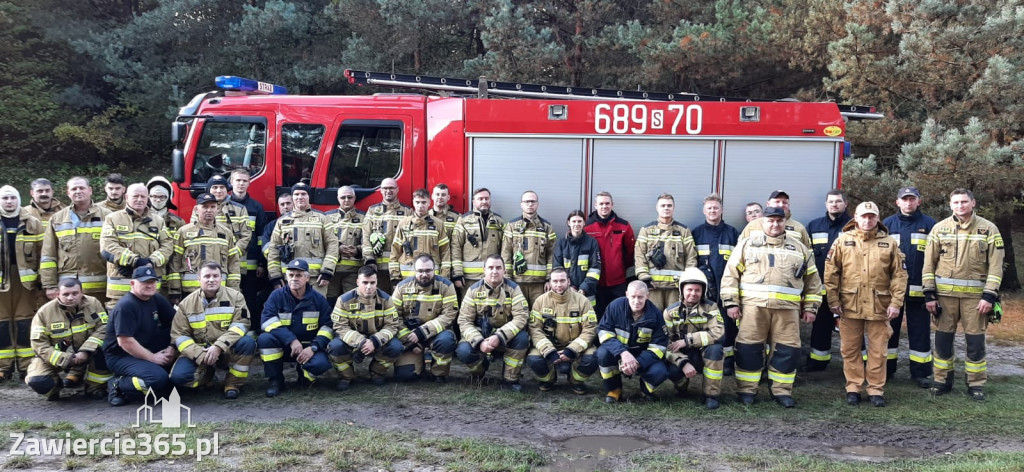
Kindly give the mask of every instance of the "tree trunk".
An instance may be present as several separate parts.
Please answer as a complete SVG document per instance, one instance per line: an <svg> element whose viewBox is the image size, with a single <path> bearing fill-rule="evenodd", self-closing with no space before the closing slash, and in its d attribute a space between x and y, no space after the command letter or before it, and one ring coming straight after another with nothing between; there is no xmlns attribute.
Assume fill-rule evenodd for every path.
<svg viewBox="0 0 1024 472"><path fill-rule="evenodd" d="M1000 292L1016 292L1022 288L1021 283L1016 269L1015 254L1013 244L1014 219L1024 217L1024 212L1018 210L1008 215L997 218L995 222L998 227L1004 243L1004 269Z"/></svg>

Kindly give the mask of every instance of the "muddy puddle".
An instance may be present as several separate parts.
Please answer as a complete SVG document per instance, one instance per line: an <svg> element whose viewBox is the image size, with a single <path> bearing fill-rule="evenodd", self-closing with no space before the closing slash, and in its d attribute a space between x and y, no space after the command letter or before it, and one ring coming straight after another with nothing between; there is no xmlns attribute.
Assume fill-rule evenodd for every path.
<svg viewBox="0 0 1024 472"><path fill-rule="evenodd" d="M832 446L831 450L843 456L866 461L884 461L896 459L907 459L923 457L925 452L916 449L874 444L859 444L857 445L840 445Z"/></svg>
<svg viewBox="0 0 1024 472"><path fill-rule="evenodd" d="M591 471L601 469L608 469L608 467L600 467L602 462L624 454L651 447L655 445L644 438L631 436L580 436L571 438L558 442L553 463L535 470L542 472L576 472Z"/></svg>

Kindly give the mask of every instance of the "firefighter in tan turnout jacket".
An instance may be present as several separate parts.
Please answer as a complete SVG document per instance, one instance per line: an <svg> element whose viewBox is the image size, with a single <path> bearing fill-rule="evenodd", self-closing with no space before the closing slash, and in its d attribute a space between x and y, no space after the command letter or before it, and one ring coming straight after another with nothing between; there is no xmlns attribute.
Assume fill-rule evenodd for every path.
<svg viewBox="0 0 1024 472"><path fill-rule="evenodd" d="M357 271L363 265L362 250L362 237L365 213L355 208L355 190L347 185L338 189L337 195L339 207L326 213L331 229L338 241L338 260L334 274L328 287L327 296L329 301L333 301L342 294L356 288Z"/></svg>
<svg viewBox="0 0 1024 472"><path fill-rule="evenodd" d="M101 257L100 237L104 220L109 213L105 207L92 202L92 189L85 177L73 177L67 181L67 194L72 204L53 215L45 232L40 260L40 278L47 297L51 299L56 296L59 281L68 278L75 278L80 281L85 294L97 298L102 303L106 303L106 280L107 262Z"/></svg>
<svg viewBox="0 0 1024 472"><path fill-rule="evenodd" d="M492 254L501 254L502 240L505 227L505 223L501 216L491 211L491 194L487 188L476 189L473 195L474 210L461 216L456 223L451 236L452 258L452 279L457 287L468 287L482 279L484 274L484 265L486 257Z"/></svg>
<svg viewBox="0 0 1024 472"><path fill-rule="evenodd" d="M336 266L338 257L338 241L327 216L310 206L310 186L303 181L292 186L293 211L277 220L267 251L268 269L271 285L277 287L284 286L283 267L293 260L302 260L308 264L312 287L321 294L325 295Z"/></svg>
<svg viewBox="0 0 1024 472"><path fill-rule="evenodd" d="M792 392L801 347L798 322L802 319L805 323L812 323L821 301L821 283L810 249L798 240L788 236L784 226L786 215L782 207L767 207L761 220L763 233L740 241L727 264L721 287L722 304L731 318L740 320L735 349L735 374L739 400L747 406L754 403L764 364L765 344L770 344L771 354L768 364L768 376L772 383L771 392L777 402L785 408L795 407Z"/></svg>
<svg viewBox="0 0 1024 472"><path fill-rule="evenodd" d="M860 402L860 390L866 379L869 398L873 406L885 406L883 391L887 375L886 368L888 344L892 331L889 321L897 317L903 305L907 284L907 274L903 255L896 240L879 220L877 204L863 201L856 209L854 220L847 223L827 254L824 267L824 282L830 311L839 317L839 329L848 404L855 405ZM861 349L866 334L867 362L862 361Z"/></svg>
<svg viewBox="0 0 1024 472"><path fill-rule="evenodd" d="M505 227L502 243L502 255L509 278L518 284L528 304L533 302L546 291L548 275L553 267L555 243L557 236L552 225L537 213L539 202L537 194L531 191L522 193L521 202L522 216L510 220Z"/></svg>
<svg viewBox="0 0 1024 472"><path fill-rule="evenodd" d="M25 380L29 387L49 400L58 400L61 389L77 387L84 379L86 393L94 399L106 398L106 383L110 377L102 352L108 318L102 303L95 298L83 294L81 285L76 279L67 279L61 282L56 298L42 306L33 318L31 326L31 342L35 357L32 361ZM59 377L62 371L67 373L65 381Z"/></svg>
<svg viewBox="0 0 1024 472"><path fill-rule="evenodd" d="M402 345L397 336L402 326L391 296L376 287L377 274L372 266L365 266L358 271L357 288L340 296L331 315L335 337L328 346L330 360L338 371L339 377L336 389L340 391L346 391L355 377L355 364L359 364L367 356L373 356L368 369L374 385L382 385L388 372L402 352Z"/></svg>
<svg viewBox="0 0 1024 472"><path fill-rule="evenodd" d="M216 368L227 369L224 390L224 398L233 399L238 397L240 389L248 375L249 367L257 348L256 340L248 334L251 324L250 315L243 294L235 288L222 287L223 269L217 262L210 261L203 264L199 270L200 288L186 297L178 304L171 328L171 339L180 354L170 371L170 379L174 385L187 388L195 388L212 383Z"/></svg>
<svg viewBox="0 0 1024 472"><path fill-rule="evenodd" d="M724 367L724 347L718 342L724 334L724 321L716 303L706 299L708 280L700 269L693 267L684 270L679 280L680 302L672 305L663 311L669 343L665 359L669 377L680 394L685 394L690 379L696 376L699 368L703 375L703 391L705 398L705 406L709 409L717 409L720 405L719 399Z"/></svg>
<svg viewBox="0 0 1024 472"><path fill-rule="evenodd" d="M230 228L234 236L235 244L243 258L247 253L249 242L253 236L253 232L255 225L255 218L251 219L245 206L231 199L229 182L224 176L216 175L207 180L207 192L214 196L217 202L218 210L216 218L217 223L222 224ZM190 219L190 223L196 223L198 215L198 205L194 209ZM241 268L243 275L246 270L244 263Z"/></svg>
<svg viewBox="0 0 1024 472"><path fill-rule="evenodd" d="M658 197L656 207L659 218L641 228L636 238L635 255L636 277L647 284L650 290L648 299L661 310L678 301L679 294L677 286L677 281L683 270L697 265L697 252L691 232L686 226L674 220L674 196L667 194Z"/></svg>
<svg viewBox="0 0 1024 472"><path fill-rule="evenodd" d="M169 285L168 292L172 302L199 290L200 284L200 267L206 262L213 261L219 263L225 270L226 286L238 290L241 282L241 260L243 256L238 250L234 236L229 227L216 222L217 204L215 197L208 193L202 193L197 199L196 222L181 227L174 236L174 253L169 264L166 279Z"/></svg>
<svg viewBox="0 0 1024 472"><path fill-rule="evenodd" d="M450 246L443 220L439 220L429 214L430 196L425 189L419 189L413 193L413 213L401 220L394 233L389 264L390 277L393 285L405 278L414 275L413 261L421 254L429 254L439 266L439 274L446 278L450 276Z"/></svg>
<svg viewBox="0 0 1024 472"><path fill-rule="evenodd" d="M584 381L598 369L596 354L597 317L590 301L585 295L571 288L568 273L563 267L552 269L550 277L551 290L540 296L534 303L530 314L529 331L533 347L528 353L526 361L538 378L541 391L551 391L558 375L567 375L574 394L581 395L587 392Z"/></svg>
<svg viewBox="0 0 1024 472"><path fill-rule="evenodd" d="M0 380L9 378L16 367L24 376L34 355L30 340L30 328L32 319L41 301L41 296L38 272L40 261L40 250L43 238L43 226L41 222L21 209L20 194L13 187L5 185L0 190L0 213L2 217L3 241L0 245Z"/></svg>
<svg viewBox="0 0 1024 472"><path fill-rule="evenodd" d="M107 306L110 310L119 299L131 290L130 285L131 276L134 268L151 265L158 276L164 274L164 268L173 252L173 241L161 218L152 213L148 207L148 192L144 184L131 184L126 192L127 208L110 214L105 219L100 238L100 243L103 257L107 262Z"/></svg>
<svg viewBox="0 0 1024 472"><path fill-rule="evenodd" d="M951 193L950 206L954 214L935 225L929 235L926 245L922 279L927 309L935 318L935 341L933 367L933 385L930 390L933 395L942 395L952 390L954 353L953 340L958 324L963 326L966 343L965 369L967 374L968 393L976 401L985 401L983 388L987 379L985 332L989 322L999 322L1001 314L992 310L998 302L1003 270L1004 244L997 226L973 212L976 202L971 191L960 188Z"/></svg>
<svg viewBox="0 0 1024 472"><path fill-rule="evenodd" d="M467 288L459 313L458 322L462 337L456 349L456 357L468 366L470 374L476 378L482 378L495 355L502 356L504 364L504 379L513 391L523 391L519 380L523 362L530 344L530 338L526 328L529 317L529 307L518 285L505 278L505 267L502 258L494 253L485 259L484 279Z"/></svg>
<svg viewBox="0 0 1024 472"><path fill-rule="evenodd" d="M400 203L397 198L398 186L397 181L392 178L387 178L381 181L380 191L382 198L381 203L370 206L366 213L362 237L362 256L365 264L376 264L378 272L378 287L386 292L390 292L393 288L390 282L389 264L392 256L392 246L397 228L402 219L412 214L412 209Z"/></svg>
<svg viewBox="0 0 1024 472"><path fill-rule="evenodd" d="M396 363L395 374L397 381L408 381L420 378L422 373L425 378L433 377L438 383L445 382L450 370L450 365L456 346L456 337L452 328L458 314L458 301L454 286L448 279L435 275L435 262L430 255L424 254L416 258L414 263L415 275L405 279L396 286L392 299L403 326L398 333L398 339L402 342L404 351Z"/></svg>

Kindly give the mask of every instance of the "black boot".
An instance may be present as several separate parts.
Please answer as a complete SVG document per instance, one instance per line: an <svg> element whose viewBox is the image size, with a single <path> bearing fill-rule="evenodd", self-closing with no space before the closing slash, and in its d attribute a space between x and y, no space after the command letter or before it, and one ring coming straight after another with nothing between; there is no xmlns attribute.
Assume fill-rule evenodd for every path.
<svg viewBox="0 0 1024 472"><path fill-rule="evenodd" d="M118 384L119 384L120 377L113 377L108 382L108 391L107 396L108 402L111 406L116 407L127 405L127 402Z"/></svg>

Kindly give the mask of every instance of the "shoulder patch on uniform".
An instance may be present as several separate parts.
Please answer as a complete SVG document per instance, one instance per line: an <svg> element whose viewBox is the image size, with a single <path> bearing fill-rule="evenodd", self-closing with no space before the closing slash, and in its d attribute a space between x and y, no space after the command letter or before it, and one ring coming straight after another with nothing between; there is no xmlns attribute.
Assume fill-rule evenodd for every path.
<svg viewBox="0 0 1024 472"><path fill-rule="evenodd" d="M313 216L309 218L310 223L311 222L320 222L320 218L317 216Z"/></svg>
<svg viewBox="0 0 1024 472"><path fill-rule="evenodd" d="M878 247L883 248L889 248L890 246L891 245L887 242L879 242L878 245Z"/></svg>
<svg viewBox="0 0 1024 472"><path fill-rule="evenodd" d="M456 218L449 216L445 218L446 223L447 222L454 222Z"/></svg>
<svg viewBox="0 0 1024 472"><path fill-rule="evenodd" d="M848 240L849 241L844 241L844 246L856 246L856 243L857 242Z"/></svg>
<svg viewBox="0 0 1024 472"><path fill-rule="evenodd" d="M673 236L681 236L681 231L677 230L673 230L672 233Z"/></svg>
<svg viewBox="0 0 1024 472"><path fill-rule="evenodd" d="M980 235L987 235L989 231L988 228L978 228L976 232Z"/></svg>
<svg viewBox="0 0 1024 472"><path fill-rule="evenodd" d="M917 232L922 233L926 233L928 232L927 229L923 228L919 228L918 227Z"/></svg>
<svg viewBox="0 0 1024 472"><path fill-rule="evenodd" d="M396 215L403 216L405 215L405 211L403 210L397 210L396 213Z"/></svg>
<svg viewBox="0 0 1024 472"><path fill-rule="evenodd" d="M116 225L116 228L114 228L118 231L130 231L131 228L128 226L120 225Z"/></svg>
<svg viewBox="0 0 1024 472"><path fill-rule="evenodd" d="M192 239L198 237L199 233L198 231L188 231L190 232L185 232L183 233L183 237L187 239Z"/></svg>
<svg viewBox="0 0 1024 472"><path fill-rule="evenodd" d="M486 299L488 294L488 292L484 290L478 290L474 292L474 298L481 299Z"/></svg>
<svg viewBox="0 0 1024 472"><path fill-rule="evenodd" d="M554 314L554 309L549 307L545 307L547 308L542 308L542 313L545 314Z"/></svg>
<svg viewBox="0 0 1024 472"><path fill-rule="evenodd" d="M784 248L788 250L792 250L794 251L796 250L796 246L792 244L786 243L788 244L784 244Z"/></svg>

